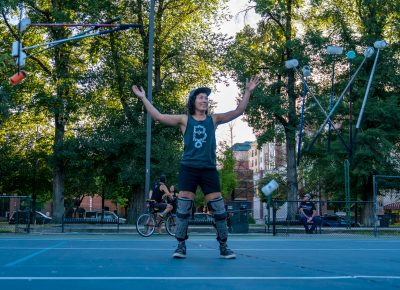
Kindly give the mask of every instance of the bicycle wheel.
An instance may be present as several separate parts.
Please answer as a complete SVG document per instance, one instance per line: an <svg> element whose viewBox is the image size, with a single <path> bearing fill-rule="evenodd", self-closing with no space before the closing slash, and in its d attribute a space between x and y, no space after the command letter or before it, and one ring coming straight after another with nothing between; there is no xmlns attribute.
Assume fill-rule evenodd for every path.
<svg viewBox="0 0 400 290"><path fill-rule="evenodd" d="M137 220L136 225L137 232L144 237L148 237L154 233L156 222L153 215L151 214L142 214L142 216L141 214Z"/></svg>
<svg viewBox="0 0 400 290"><path fill-rule="evenodd" d="M169 215L165 223L165 226L167 231L169 235L174 236L175 236L176 228L176 216L174 215Z"/></svg>

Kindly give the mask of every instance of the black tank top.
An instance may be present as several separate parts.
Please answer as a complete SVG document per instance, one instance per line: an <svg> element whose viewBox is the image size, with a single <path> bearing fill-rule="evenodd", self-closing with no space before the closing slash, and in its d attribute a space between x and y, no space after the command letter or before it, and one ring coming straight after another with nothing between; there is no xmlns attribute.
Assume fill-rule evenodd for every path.
<svg viewBox="0 0 400 290"><path fill-rule="evenodd" d="M204 121L196 121L191 115L188 115L188 120L185 133L184 134L184 152L180 163L186 166L196 168L216 168L216 146L215 129L212 117L209 114Z"/></svg>
<svg viewBox="0 0 400 290"><path fill-rule="evenodd" d="M152 191L153 191L152 194L152 200L154 200L159 203L163 202L162 201L162 197L164 193L160 190L161 183L156 183L153 188Z"/></svg>

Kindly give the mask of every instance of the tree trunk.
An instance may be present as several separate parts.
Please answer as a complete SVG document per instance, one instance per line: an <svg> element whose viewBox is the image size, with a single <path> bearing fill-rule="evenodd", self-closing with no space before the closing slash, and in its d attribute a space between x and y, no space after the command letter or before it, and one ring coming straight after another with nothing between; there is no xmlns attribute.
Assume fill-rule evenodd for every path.
<svg viewBox="0 0 400 290"><path fill-rule="evenodd" d="M57 154L59 146L63 143L65 131L64 125L59 122L59 116L56 114L55 123L54 155L53 180L53 197L52 195L53 203L53 221L57 223L61 223L62 216L64 213L64 160Z"/></svg>
<svg viewBox="0 0 400 290"><path fill-rule="evenodd" d="M69 67L70 59L70 47L66 44L54 48L54 69L55 73L53 79L54 83L56 86L56 101L53 109L55 113L55 134L53 152L54 159L53 176L53 221L60 224L64 211L64 197L65 159L60 153L63 149L65 131L65 127L68 117L68 101L71 84ZM67 38L71 33L66 29L51 28L49 31L51 38L54 40ZM64 8L63 6L64 2L60 0L52 0L53 15L61 17L59 14L63 13Z"/></svg>
<svg viewBox="0 0 400 290"><path fill-rule="evenodd" d="M364 186L364 190L363 191L365 195L364 198L365 202L363 208L362 206L361 214L362 224L365 226L369 227L374 225L374 221L373 192L372 175L371 175Z"/></svg>
<svg viewBox="0 0 400 290"><path fill-rule="evenodd" d="M145 209L144 205L145 201L145 200L142 187L138 185L139 186L132 186L132 193L129 202L129 207L128 214L127 218L129 222L135 222L137 218L140 214L144 213Z"/></svg>

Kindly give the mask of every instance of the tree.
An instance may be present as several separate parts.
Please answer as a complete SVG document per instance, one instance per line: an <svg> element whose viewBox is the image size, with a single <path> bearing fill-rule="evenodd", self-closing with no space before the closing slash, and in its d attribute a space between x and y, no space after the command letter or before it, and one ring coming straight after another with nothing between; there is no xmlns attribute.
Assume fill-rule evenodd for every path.
<svg viewBox="0 0 400 290"><path fill-rule="evenodd" d="M143 26L137 31L128 30L107 36L77 41L55 47L28 60L29 77L17 87L11 88L5 81L15 68L7 65L14 61L8 56L1 59L8 70L2 70L3 78L1 94L2 122L8 122L0 128L4 143L7 137L4 129L9 126L18 133L26 129L24 123L19 126L10 120L15 116L22 113L28 116L41 116L48 131L46 137L54 139L46 164L53 167L53 186L54 220L60 220L64 210L64 197L80 197L84 194L99 193L104 188L110 198L129 200L131 218L143 210L144 152L145 127L143 106L130 93L131 83L146 84L147 65L149 1L29 1L23 1L25 14L34 22L96 22L105 21L121 14L124 23L138 23ZM161 111L176 113L184 113L184 97L192 87L212 83L212 77L218 77L225 37L211 33L208 19L218 18L218 6L226 1L194 1L157 1L155 26L154 75L154 102ZM176 178L179 155L182 145L179 129L156 124L152 127L152 177L164 171L172 181ZM24 45L34 44L66 37L73 33L64 28L30 28L23 36ZM3 5L4 11L1 26L8 29L0 31L1 41L9 47L17 36L15 29L8 19L21 1L8 1ZM1 183L11 189L16 187L12 183L13 176L8 174L10 178L2 179ZM3 152L8 156L15 148Z"/></svg>
<svg viewBox="0 0 400 290"><path fill-rule="evenodd" d="M398 104L400 89L396 76L400 65L398 55L399 47L396 43L399 39L398 27L399 11L399 1L325 1L323 12L318 1L313 1L308 14L306 33L315 40L312 45L319 42L326 43L324 39L328 37L348 49L354 49L359 50L373 44L376 40L385 39L390 43L388 47L381 52L360 129L355 138L355 145L351 159L351 187L352 199L372 202L363 212L364 224L371 225L373 192L372 191L372 178L374 174L398 175L400 169L394 157L398 155L400 110ZM332 198L339 199L343 197L343 160L349 157L336 140L333 151L327 156L320 146L327 140L322 135L320 142L309 156L307 164L315 173L319 172L326 190ZM372 66L372 60L367 63L360 74L352 89L353 109L353 118L357 118L361 107ZM347 97L334 117L342 124L341 129L347 140L349 129L355 124L349 124L348 117L349 99ZM339 90L344 88L348 78L346 70L339 70L338 77ZM342 60L342 67L348 66ZM359 65L360 57L355 64Z"/></svg>
<svg viewBox="0 0 400 290"><path fill-rule="evenodd" d="M234 192L237 185L237 176L234 170L235 165L236 161L232 150L225 142L219 145L221 153L217 158L217 160L222 168L219 171L220 178L221 184L221 191L222 195L225 199L232 197Z"/></svg>
<svg viewBox="0 0 400 290"><path fill-rule="evenodd" d="M295 20L300 16L297 8L301 5L302 1L293 0L281 1L260 0L252 1L255 5L249 8L255 8L256 12L262 16L262 20L258 25L257 31L247 26L237 34L235 40L229 48L226 59L227 67L233 72L236 79L244 86L245 80L248 76L257 72L263 77L264 81L260 89L256 91L246 111L245 116L250 125L255 131L259 146L268 141L272 142L284 140L286 145L287 177L287 199L292 200L297 199L297 191L298 187L296 161L296 128L297 124L296 107L296 101L299 95L295 90L295 80L293 70L284 70L284 61L298 55L302 50L302 43L296 37ZM293 204L289 209L289 218L294 218L297 208Z"/></svg>

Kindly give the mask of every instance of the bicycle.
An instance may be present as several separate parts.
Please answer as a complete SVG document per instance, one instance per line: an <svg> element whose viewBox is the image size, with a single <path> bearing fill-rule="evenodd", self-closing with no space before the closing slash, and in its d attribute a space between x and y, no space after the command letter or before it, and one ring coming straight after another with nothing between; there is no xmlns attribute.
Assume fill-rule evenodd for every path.
<svg viewBox="0 0 400 290"><path fill-rule="evenodd" d="M157 201L153 200L146 200L149 208L149 212L140 215L136 222L136 227L137 231L141 236L146 237L151 236L154 232L156 227L160 229L163 223L165 223L165 227L168 234L175 237L176 223L176 215L170 212L166 216L162 218L157 216L159 209L155 207Z"/></svg>

